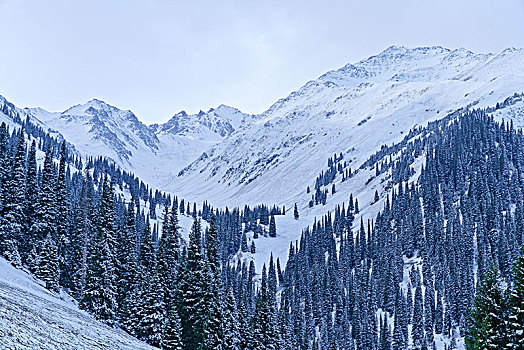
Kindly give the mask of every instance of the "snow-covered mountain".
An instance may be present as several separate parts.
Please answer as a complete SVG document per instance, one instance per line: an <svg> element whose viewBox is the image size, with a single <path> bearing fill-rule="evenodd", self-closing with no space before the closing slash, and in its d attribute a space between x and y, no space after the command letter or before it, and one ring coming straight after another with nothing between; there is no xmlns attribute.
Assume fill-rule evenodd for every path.
<svg viewBox="0 0 524 350"><path fill-rule="evenodd" d="M243 113L236 108L220 105L219 107L210 109L206 112L201 111L197 114L189 115L183 111L176 114L164 124L154 124L150 126L150 130L155 133L160 142L158 151L148 157L141 157L134 162L135 166L133 170L147 181L151 181L155 185L162 189L166 179L172 178L183 168L199 157L203 152L225 139L237 130L245 126L257 117Z"/></svg>
<svg viewBox="0 0 524 350"><path fill-rule="evenodd" d="M22 121L29 116L33 122L42 127L51 134L69 142L84 156L104 156L111 159L124 169L134 172L147 182L154 185L161 185L167 178L171 178L210 147L220 142L238 129L252 121L256 117L241 112L237 109L223 105L205 112L189 115L183 111L176 114L166 123L148 126L141 122L132 111L119 109L95 98L84 104L74 106L62 112L49 112L41 108L18 108L0 95L0 111L5 108L5 115L9 115L10 122L16 124L12 117L19 116Z"/></svg>
<svg viewBox="0 0 524 350"><path fill-rule="evenodd" d="M137 119L134 113L128 110L124 111L97 99L94 99L84 104L74 106L60 113L51 113L39 108L26 109L26 111L47 126L50 131L57 131L73 144L85 155L101 155L106 156L124 165L132 162L133 157L143 152L156 152L159 148L159 141L154 132Z"/></svg>
<svg viewBox="0 0 524 350"><path fill-rule="evenodd" d="M464 49L451 50L440 47L425 47L412 49L392 46L378 55L327 73L277 102L246 128L213 147L173 178L167 189L197 201L205 199L229 205L264 202L291 205L296 201L305 209L311 195L306 193L306 187L314 185L315 176L325 169L328 157L342 152L345 160L349 161L355 169L383 145L400 141L411 128L445 116L450 112L469 105L490 106L515 93L524 91L524 49L508 49L498 54L476 54Z"/></svg>
<svg viewBox="0 0 524 350"><path fill-rule="evenodd" d="M216 205L238 205L260 203L274 203L289 206L296 202L305 210L311 195L306 193L306 187L314 184L315 177L325 168L328 157L340 152L355 169L383 145L400 141L411 128L445 116L450 112L468 105L489 106L524 90L524 49L507 49L498 54L476 54L464 49L451 50L440 47L405 48L392 46L379 54L322 75L274 104L259 116L247 115L232 107L222 106L192 115L182 112L176 114L164 124L145 125L130 111L124 111L97 100L72 107L62 113L51 113L37 108L15 109L21 114L30 116L45 128L64 137L83 155L103 155L111 158L124 169L131 170L147 183L197 202L209 200Z"/></svg>

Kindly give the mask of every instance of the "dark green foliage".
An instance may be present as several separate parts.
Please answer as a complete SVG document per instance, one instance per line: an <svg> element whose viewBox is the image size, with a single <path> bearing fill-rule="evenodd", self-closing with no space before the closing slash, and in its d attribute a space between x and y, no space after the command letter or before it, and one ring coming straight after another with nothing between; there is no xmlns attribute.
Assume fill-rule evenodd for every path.
<svg viewBox="0 0 524 350"><path fill-rule="evenodd" d="M500 349L498 350L509 349L507 345L509 342L506 321L507 306L506 297L500 283L500 276L498 271L494 266L487 272L484 280L480 286L475 299L474 306L471 316L471 321L472 325L469 330L466 340L466 345L468 350L491 350Z"/></svg>
<svg viewBox="0 0 524 350"><path fill-rule="evenodd" d="M80 303L80 307L92 313L98 318L110 324L116 322L117 302L117 297L115 267L116 260L115 255L115 228L114 193L112 182L111 184L105 175L102 187L103 187L102 195L99 213L99 221L94 234L95 236L93 240L90 244L87 262L87 268L85 286L83 296Z"/></svg>
<svg viewBox="0 0 524 350"><path fill-rule="evenodd" d="M160 345L163 350L181 350L183 349L181 337L181 322L177 311L174 306L170 311L168 315L167 320L162 332L162 339Z"/></svg>
<svg viewBox="0 0 524 350"><path fill-rule="evenodd" d="M182 337L184 345L184 349L191 350L195 350L200 349L205 346L205 328L207 320L207 306L208 297L206 294L206 275L204 258L202 254L201 227L200 220L198 219L193 222L190 234L186 262L180 284L179 292L181 301L180 308L180 314L182 321Z"/></svg>
<svg viewBox="0 0 524 350"><path fill-rule="evenodd" d="M514 265L513 286L510 297L508 324L510 332L510 341L513 345L512 349L524 350L524 245L521 250L521 254L518 258L516 264Z"/></svg>
<svg viewBox="0 0 524 350"><path fill-rule="evenodd" d="M269 225L269 237L276 237L276 224L274 215L271 215L271 217Z"/></svg>

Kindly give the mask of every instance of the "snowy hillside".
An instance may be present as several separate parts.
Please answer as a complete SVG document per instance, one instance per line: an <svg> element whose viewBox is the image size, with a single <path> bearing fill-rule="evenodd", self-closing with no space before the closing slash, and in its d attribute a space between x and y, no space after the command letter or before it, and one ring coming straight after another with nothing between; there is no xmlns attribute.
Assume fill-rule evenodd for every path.
<svg viewBox="0 0 524 350"><path fill-rule="evenodd" d="M452 111L470 105L482 106L493 105L516 92L524 91L524 50L506 50L498 54L475 54L464 49L450 50L440 47L411 48L391 47L378 55L327 73L277 102L247 128L218 144L185 169L164 188L197 201L208 200L229 205L239 205L245 203L272 203L290 205L297 201L304 209L310 199L305 187L314 185L315 176L325 169L327 158L342 152L345 160L350 161L353 168L357 168L373 153L383 145L400 141L411 128L443 117Z"/></svg>
<svg viewBox="0 0 524 350"><path fill-rule="evenodd" d="M42 286L30 275L13 267L4 259L0 258L0 316L0 343L3 349L111 349L119 350L128 349L154 349L146 344L138 341L121 330L110 327L96 320L85 312L79 310L68 295L64 294L58 296L50 292Z"/></svg>

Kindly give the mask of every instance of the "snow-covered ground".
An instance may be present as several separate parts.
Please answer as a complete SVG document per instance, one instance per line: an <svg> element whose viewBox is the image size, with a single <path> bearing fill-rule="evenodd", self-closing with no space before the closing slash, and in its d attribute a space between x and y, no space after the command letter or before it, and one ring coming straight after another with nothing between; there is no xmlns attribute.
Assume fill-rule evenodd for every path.
<svg viewBox="0 0 524 350"><path fill-rule="evenodd" d="M120 329L112 328L96 320L85 312L80 310L68 295L63 293L59 295L49 292L30 275L13 267L4 259L0 257L0 348L12 350L25 349L51 349L75 350L84 349L112 349L116 350L133 349L155 349L148 345L133 338Z"/></svg>

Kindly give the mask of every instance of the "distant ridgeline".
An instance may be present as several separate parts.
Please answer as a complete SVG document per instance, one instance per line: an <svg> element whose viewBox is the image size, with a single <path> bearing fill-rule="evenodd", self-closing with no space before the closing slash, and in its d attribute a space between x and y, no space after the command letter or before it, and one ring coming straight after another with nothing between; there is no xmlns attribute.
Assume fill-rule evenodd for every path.
<svg viewBox="0 0 524 350"><path fill-rule="evenodd" d="M276 235L275 215L285 214L285 208L261 206L218 210L204 202L201 211L183 200L150 189L130 173L125 173L101 158L89 160L85 167L52 137L39 142L46 153L42 168L37 167L35 141L27 152L24 134L15 130L10 134L4 124L0 128L0 253L17 266L24 265L55 292L62 286L78 300L81 307L107 323L118 325L134 336L165 349L414 349L453 348L468 334L470 342L484 335L474 327L485 322L478 314L470 321L477 283L498 273L509 291L517 292L519 277L524 287L524 260L522 276L511 273L524 239L524 134L510 123L498 124L488 113L495 111L463 109L423 128L413 129L400 144L384 147L359 168L376 169L376 176L387 173L390 189L382 211L372 220L360 217L360 228L353 233L353 222L359 212L357 200L352 199L305 230L296 246L291 241L288 262L270 260L257 279L254 263L231 263L231 256L248 250L245 231L271 236ZM342 156L335 156L328 164L330 170L317 179L318 189L337 180L337 175L350 182ZM187 243L181 239L177 213L195 217ZM420 178L410 181L413 160L424 157ZM160 223L151 226L156 205L165 207ZM513 341L518 332L508 331L506 341ZM200 217L209 223L209 228L202 231ZM489 315L498 318L495 303ZM131 200L124 201L124 194L129 192ZM521 98L518 94L504 103ZM52 160L58 155L58 168Z"/></svg>

